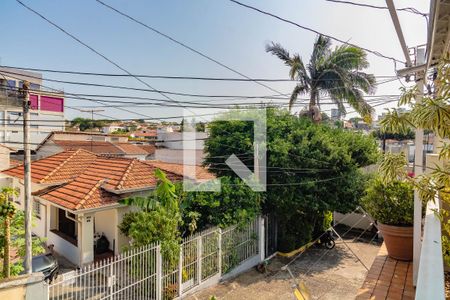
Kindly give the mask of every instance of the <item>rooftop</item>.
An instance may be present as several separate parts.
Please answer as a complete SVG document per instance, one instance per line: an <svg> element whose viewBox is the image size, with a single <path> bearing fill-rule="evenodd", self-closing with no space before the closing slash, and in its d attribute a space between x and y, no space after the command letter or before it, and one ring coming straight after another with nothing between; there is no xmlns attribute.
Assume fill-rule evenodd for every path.
<svg viewBox="0 0 450 300"><path fill-rule="evenodd" d="M181 165L158 162L141 161L136 159L132 159L100 156L83 149L69 150L32 162L31 167L32 182L49 185L33 194L49 201L73 211L115 204L120 199L134 192L141 190L151 190L155 188L157 183L154 173L157 168L165 171L168 178L173 181L180 181L183 177L183 166ZM23 167L19 166L2 171L8 175L23 178ZM198 179L211 179L215 177L206 170L200 167L195 167L198 174Z"/></svg>

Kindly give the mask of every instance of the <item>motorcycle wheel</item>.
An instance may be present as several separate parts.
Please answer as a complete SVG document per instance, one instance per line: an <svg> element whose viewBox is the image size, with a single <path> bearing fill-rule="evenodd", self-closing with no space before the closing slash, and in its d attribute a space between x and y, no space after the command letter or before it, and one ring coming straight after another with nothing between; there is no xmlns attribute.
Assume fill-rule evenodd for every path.
<svg viewBox="0 0 450 300"><path fill-rule="evenodd" d="M335 242L334 240L331 240L327 241L325 244L324 242L324 246L328 249L333 249L335 246Z"/></svg>

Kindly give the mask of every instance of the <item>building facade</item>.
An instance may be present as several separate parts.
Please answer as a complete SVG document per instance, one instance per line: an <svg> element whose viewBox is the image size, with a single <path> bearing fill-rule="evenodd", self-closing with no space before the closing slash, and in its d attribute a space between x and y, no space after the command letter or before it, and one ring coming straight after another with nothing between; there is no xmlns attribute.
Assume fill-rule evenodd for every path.
<svg viewBox="0 0 450 300"><path fill-rule="evenodd" d="M22 86L25 80L30 82L30 88L29 99L31 104L30 115L30 137L31 149L35 150L38 145L53 131L61 131L65 129L64 108L64 92L46 91L42 86L42 75L38 73L24 71L6 68L0 68L0 143L18 150L23 150L23 133L22 100L18 98L18 91Z"/></svg>

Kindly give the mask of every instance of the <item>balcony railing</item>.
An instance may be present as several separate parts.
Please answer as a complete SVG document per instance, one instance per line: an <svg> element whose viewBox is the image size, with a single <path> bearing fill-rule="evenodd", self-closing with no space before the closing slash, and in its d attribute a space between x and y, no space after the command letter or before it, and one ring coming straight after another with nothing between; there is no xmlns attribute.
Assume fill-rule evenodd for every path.
<svg viewBox="0 0 450 300"><path fill-rule="evenodd" d="M420 256L416 290L416 299L422 299L445 300L444 269L441 236L441 224L439 216L437 214L440 209L440 201L437 196L435 200L436 201L427 203L423 238Z"/></svg>

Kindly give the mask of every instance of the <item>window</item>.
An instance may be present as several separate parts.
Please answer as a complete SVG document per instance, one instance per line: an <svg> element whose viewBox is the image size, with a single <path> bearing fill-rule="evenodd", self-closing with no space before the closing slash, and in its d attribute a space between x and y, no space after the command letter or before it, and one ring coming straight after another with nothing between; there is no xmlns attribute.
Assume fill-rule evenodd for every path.
<svg viewBox="0 0 450 300"><path fill-rule="evenodd" d="M33 212L36 217L36 218L40 219L41 217L41 212L40 203L38 201L34 200L33 201Z"/></svg>
<svg viewBox="0 0 450 300"><path fill-rule="evenodd" d="M15 89L16 87L16 81L14 80L8 80L7 83L9 88L11 89Z"/></svg>
<svg viewBox="0 0 450 300"><path fill-rule="evenodd" d="M33 90L40 90L40 86L39 84L31 83L30 84L30 89Z"/></svg>

